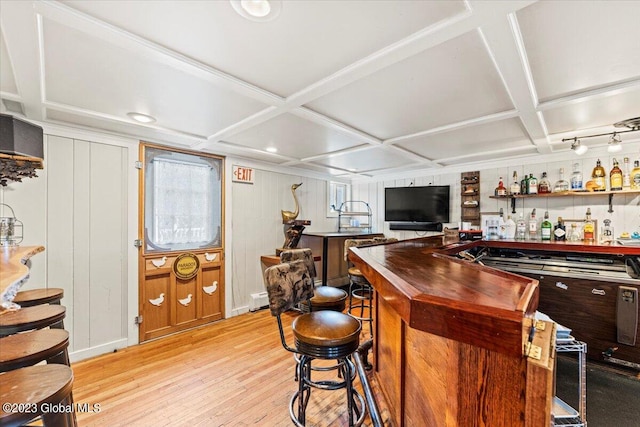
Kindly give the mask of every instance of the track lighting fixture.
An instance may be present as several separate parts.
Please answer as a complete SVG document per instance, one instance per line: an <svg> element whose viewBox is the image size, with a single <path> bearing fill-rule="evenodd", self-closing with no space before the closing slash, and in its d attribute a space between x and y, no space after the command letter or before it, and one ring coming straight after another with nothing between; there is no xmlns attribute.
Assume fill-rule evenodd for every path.
<svg viewBox="0 0 640 427"><path fill-rule="evenodd" d="M586 153L588 149L588 147L584 145L581 145L581 141L576 138L578 137L574 137L572 142L571 145L571 149L574 150L577 155L582 155Z"/></svg>
<svg viewBox="0 0 640 427"><path fill-rule="evenodd" d="M626 130L616 131L608 133L581 136L580 139L607 136L611 135L611 137L608 143L608 153L615 153L622 150L620 133L635 132L640 131L640 117L635 118L629 119L620 122L614 123L613 127L620 128L627 128ZM565 142L571 141L571 149L575 151L579 155L583 154L589 149L584 144L583 146L577 136L570 138L563 138L562 141Z"/></svg>
<svg viewBox="0 0 640 427"><path fill-rule="evenodd" d="M610 153L614 153L618 152L622 150L621 141L622 143L620 136L616 133L614 132L610 139L608 143L608 147L607 151Z"/></svg>

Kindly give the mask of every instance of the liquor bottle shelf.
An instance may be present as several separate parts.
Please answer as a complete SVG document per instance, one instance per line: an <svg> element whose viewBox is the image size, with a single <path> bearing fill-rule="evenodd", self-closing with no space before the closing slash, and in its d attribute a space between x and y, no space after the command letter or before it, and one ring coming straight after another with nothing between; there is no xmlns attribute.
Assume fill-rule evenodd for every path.
<svg viewBox="0 0 640 427"><path fill-rule="evenodd" d="M570 191L547 193L537 194L514 194L503 196L490 196L490 198L499 199L510 200L511 202L512 213L516 213L515 208L516 199L547 197L572 197L595 196L608 195L609 199L609 213L613 212L612 203L613 205L613 196L618 194L625 195L640 194L640 190L603 191L577 191L574 190Z"/></svg>

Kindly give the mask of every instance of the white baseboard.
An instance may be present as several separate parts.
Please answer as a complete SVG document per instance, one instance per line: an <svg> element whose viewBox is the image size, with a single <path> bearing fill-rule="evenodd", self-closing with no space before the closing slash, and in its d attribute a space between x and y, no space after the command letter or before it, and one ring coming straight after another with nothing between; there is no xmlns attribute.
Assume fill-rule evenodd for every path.
<svg viewBox="0 0 640 427"><path fill-rule="evenodd" d="M72 363L76 362L93 357L105 354L114 352L116 350L128 347L128 342L127 338L123 338L118 340L103 344L97 346L79 350L74 351L69 353L69 358Z"/></svg>

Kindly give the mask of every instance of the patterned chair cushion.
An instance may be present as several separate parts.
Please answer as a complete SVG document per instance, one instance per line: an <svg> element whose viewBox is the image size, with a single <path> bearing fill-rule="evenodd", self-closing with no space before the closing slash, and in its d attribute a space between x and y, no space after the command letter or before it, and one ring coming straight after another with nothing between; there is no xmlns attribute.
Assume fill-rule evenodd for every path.
<svg viewBox="0 0 640 427"><path fill-rule="evenodd" d="M290 262L298 260L303 260L308 270L311 277L314 278L317 276L313 255L311 249L307 248L301 249L288 249L281 252L280 259L282 263Z"/></svg>
<svg viewBox="0 0 640 427"><path fill-rule="evenodd" d="M298 260L288 263L283 263L272 266L265 270L265 280L267 291L269 298L269 305L272 316L277 316L287 310L292 308L302 301L308 300L314 296L314 283L303 260Z"/></svg>
<svg viewBox="0 0 640 427"><path fill-rule="evenodd" d="M375 237L370 239L346 239L344 243L344 257L345 261L348 261L349 248L354 247L366 246L377 245L387 243L397 242L399 240L396 238L379 237Z"/></svg>

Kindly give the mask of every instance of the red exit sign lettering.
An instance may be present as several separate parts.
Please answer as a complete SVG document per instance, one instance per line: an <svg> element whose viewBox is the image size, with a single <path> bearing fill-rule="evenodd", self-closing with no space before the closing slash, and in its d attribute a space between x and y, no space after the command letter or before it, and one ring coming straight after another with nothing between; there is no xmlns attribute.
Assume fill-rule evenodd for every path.
<svg viewBox="0 0 640 427"><path fill-rule="evenodd" d="M237 182L253 184L254 182L254 174L255 176L254 169L240 166L233 165L233 182Z"/></svg>

